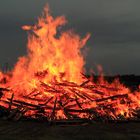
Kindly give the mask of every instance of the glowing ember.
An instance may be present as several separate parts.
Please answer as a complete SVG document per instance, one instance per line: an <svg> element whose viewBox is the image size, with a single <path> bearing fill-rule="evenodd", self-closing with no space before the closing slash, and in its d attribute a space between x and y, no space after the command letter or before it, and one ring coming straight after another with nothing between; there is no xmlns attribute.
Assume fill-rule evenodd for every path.
<svg viewBox="0 0 140 140"><path fill-rule="evenodd" d="M93 119L101 117L114 120L123 118L127 119L130 118L134 118L140 106L140 92L136 91L133 93L127 88L121 84L120 84L119 80L116 80L110 84L101 77L97 84L91 78L87 78L81 73L84 73L84 65L85 63L82 55L81 54L80 49L83 48L90 36L89 33L82 39L75 33L71 30L60 32L58 32L59 27L65 25L67 21L64 16L53 18L50 14L47 6L44 10L43 14L38 20L37 24L33 26L28 26L26 25L21 28L29 32L27 48L29 53L26 56L20 57L17 63L12 71L5 74L0 71L0 80L1 94L3 94L1 98L0 105L4 106L13 110L17 108L21 112L26 116L34 117L43 116L47 117L49 119L68 119L77 117Z"/></svg>

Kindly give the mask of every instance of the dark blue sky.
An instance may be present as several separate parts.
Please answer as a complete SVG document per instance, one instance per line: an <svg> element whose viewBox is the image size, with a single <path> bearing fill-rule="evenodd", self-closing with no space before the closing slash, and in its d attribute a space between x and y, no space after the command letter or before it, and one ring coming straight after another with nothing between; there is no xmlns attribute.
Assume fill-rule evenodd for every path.
<svg viewBox="0 0 140 140"><path fill-rule="evenodd" d="M25 24L34 24L38 16L40 15L45 4L48 2L51 8L52 13L54 16L65 15L69 22L68 27L74 28L79 34L83 35L87 33L87 32L91 32L92 35L87 45L89 51L88 51L86 59L87 63L87 71L91 68L95 69L97 64L101 64L106 74L140 74L140 64L139 66L140 58L140 10L139 6L140 4L140 0L68 0L6 0L1 0L0 3L0 64L3 65L6 61L13 65L17 60L18 56L25 55L26 51L27 33L21 29L21 26Z"/></svg>

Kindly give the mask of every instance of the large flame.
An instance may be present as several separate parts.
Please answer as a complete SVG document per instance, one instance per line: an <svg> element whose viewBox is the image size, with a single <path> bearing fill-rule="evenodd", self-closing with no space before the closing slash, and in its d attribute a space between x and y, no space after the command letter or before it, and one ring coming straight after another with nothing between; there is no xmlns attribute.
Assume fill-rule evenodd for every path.
<svg viewBox="0 0 140 140"><path fill-rule="evenodd" d="M63 32L61 32L58 36L58 30L59 30L61 26L65 25L67 21L66 20L64 16L54 18L50 15L48 7L45 7L43 14L43 16L38 19L38 23L36 25L32 26L23 26L22 28L29 31L28 42L27 46L28 48L28 52L27 56L21 57L17 63L13 71L13 77L11 81L13 84L16 83L22 82L22 88L25 89L29 90L31 88L35 88L40 80L46 83L50 83L56 81L60 82L63 81L67 80L67 81L79 83L83 81L82 78L81 74L84 70L83 67L85 63L84 62L83 56L81 54L80 50L85 44L89 37L89 33L85 38L82 39L75 33L71 30Z"/></svg>
<svg viewBox="0 0 140 140"><path fill-rule="evenodd" d="M5 89L8 89L3 91L4 95L1 99L0 104L4 106L8 106L9 98L13 97L14 92L14 101L12 108L19 106L25 107L25 105L34 104L30 107L35 107L42 104L44 111L44 115L50 118L55 110L55 116L58 120L58 118L68 118L72 116L93 118L99 115L104 116L108 116L112 118L117 119L121 116L128 118L134 116L134 112L140 107L140 98L139 91L136 91L133 93L127 88L121 84L120 84L119 80L116 80L110 84L101 77L98 83L92 82L94 81L83 76L85 62L80 50L84 47L86 43L90 36L88 33L84 38L82 38L72 30L63 31L60 27L66 24L66 20L64 16L53 18L50 14L48 6L44 10L42 16L38 18L38 22L34 26L30 26L26 25L21 28L28 32L27 56L20 57L13 70L5 74L0 71L0 86ZM25 115L31 115L36 114L38 112L29 107ZM68 109L70 113L68 113Z"/></svg>

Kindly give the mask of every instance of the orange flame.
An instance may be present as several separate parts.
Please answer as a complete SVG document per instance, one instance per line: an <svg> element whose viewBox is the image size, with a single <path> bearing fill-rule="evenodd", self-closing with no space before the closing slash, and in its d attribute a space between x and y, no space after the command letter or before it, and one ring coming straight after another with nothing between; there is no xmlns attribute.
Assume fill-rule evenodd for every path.
<svg viewBox="0 0 140 140"><path fill-rule="evenodd" d="M102 73L102 69L99 65L99 69L101 73L101 77L97 84L89 78L83 77L85 61L81 53L80 49L84 47L86 43L90 36L88 33L82 40L78 34L71 30L65 31L61 30L61 26L65 25L67 22L64 16L62 16L55 18L51 16L49 10L48 5L44 10L42 16L38 18L37 24L33 26L26 25L21 28L29 32L27 48L28 52L26 56L20 57L14 68L10 73L4 74L0 71L0 86L9 90L4 91L4 95L1 100L5 103L0 102L1 105L7 106L6 103L11 98L11 94L14 93L15 105L19 103L18 99L21 99L20 103L23 104L22 101L34 104L34 106L41 104L48 104L49 107L44 109L46 116L52 112L47 110L50 108L57 108L56 117L59 118L67 118L67 116L64 108L64 104L67 109L72 111L73 109L86 110L91 110L102 115L107 115L115 119L118 119L120 115L126 118L132 117L134 113L140 106L140 94L138 90L133 93L127 88L121 84L117 78L114 82L110 83L104 80ZM91 113L82 112L77 114L73 112L73 115L77 115L79 117L89 117ZM26 113L26 115L34 114L37 112L29 109Z"/></svg>
<svg viewBox="0 0 140 140"><path fill-rule="evenodd" d="M38 23L36 25L32 26L23 26L22 29L26 30L30 30L28 40L28 52L27 56L21 57L19 59L13 71L13 76L11 81L12 83L11 84L19 83L23 83L22 88L28 90L37 87L37 85L40 80L44 82L45 83L50 83L56 81L60 82L65 80L67 81L79 83L83 81L81 74L84 70L83 67L85 63L82 55L81 54L80 49L83 47L90 36L88 33L85 38L81 39L78 35L71 30L64 32L60 33L59 37L58 35L57 37L58 32L58 28L66 24L66 20L64 16L54 18L50 15L48 7L45 7L44 11L43 16L38 19Z"/></svg>

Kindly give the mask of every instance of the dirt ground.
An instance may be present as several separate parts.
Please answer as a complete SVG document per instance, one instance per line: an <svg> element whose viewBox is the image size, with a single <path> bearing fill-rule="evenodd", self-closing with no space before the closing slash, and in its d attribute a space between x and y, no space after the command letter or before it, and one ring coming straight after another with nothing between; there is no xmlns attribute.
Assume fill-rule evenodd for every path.
<svg viewBox="0 0 140 140"><path fill-rule="evenodd" d="M101 123L94 123L89 125L75 126L64 126L56 125L48 126L47 123L38 122L24 121L14 122L10 121L6 121L0 120L0 139L3 140L52 140L101 140L140 140L140 123L105 123L107 124Z"/></svg>

